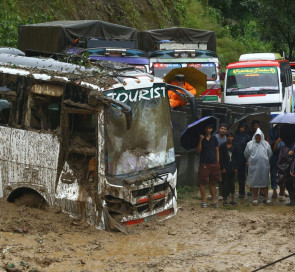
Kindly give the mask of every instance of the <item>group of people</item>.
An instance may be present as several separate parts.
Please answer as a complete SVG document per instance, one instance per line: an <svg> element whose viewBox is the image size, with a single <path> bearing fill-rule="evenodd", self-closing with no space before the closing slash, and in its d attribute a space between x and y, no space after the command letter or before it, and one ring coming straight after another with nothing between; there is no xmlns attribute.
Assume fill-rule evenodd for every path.
<svg viewBox="0 0 295 272"><path fill-rule="evenodd" d="M206 200L206 186L209 182L211 205L214 207L219 207L218 200L216 193L216 186L219 182L219 199L223 199L223 205L237 205L235 198L235 181L238 180L238 188L239 198L243 198L246 196L246 175L249 189L247 195L253 196L252 204L257 206L260 194L263 198L263 202L267 204L272 203L268 196L269 177L271 176L271 186L273 190L272 198L280 197L282 201L286 195L285 187L290 194L290 201L289 205L295 205L294 195L295 191L295 147L287 147L278 136L278 128L273 128L267 136L268 140L266 140L264 135L260 128L260 122L253 120L251 129L249 131L246 123L241 122L236 132L227 131L227 127L224 123L219 126L219 130L217 134L213 136L213 125L210 124L206 125L204 132L200 137L197 147L197 152L200 153L200 163L198 173L198 177L202 202L200 206L204 208L208 207ZM278 184L280 189L278 196L277 189ZM294 171L294 177L291 175Z"/></svg>
<svg viewBox="0 0 295 272"><path fill-rule="evenodd" d="M279 136L279 130L278 126L272 128L266 140L264 135L260 128L259 122L254 120L249 131L246 123L241 122L235 132L229 131L228 133L226 124L221 124L217 135L212 135L214 125L208 124L205 128L204 134L201 134L196 151L200 153L200 163L198 173L198 179L200 183L200 191L202 200L201 207L207 207L206 198L206 185L209 183L211 203L214 207L219 207L218 200L223 199L223 205L237 205L235 198L235 181L238 180L238 190L239 198L244 198L246 195L253 196L253 205L258 205L258 195L264 196L263 202L267 204L271 203L268 197L269 175L271 180L271 187L273 191L272 198L278 198L282 202L288 194L284 192L286 188L290 197L290 201L289 205L295 205L295 143L291 147L286 146ZM187 82L186 83L184 74L176 74L171 84L185 89L195 96L197 90ZM168 94L171 108L177 108L186 104L177 93L169 89ZM217 182L219 187L219 197L216 196L216 188ZM246 172L247 174L247 186L251 189L246 194ZM279 184L279 194L276 192ZM177 92L183 93L182 89ZM228 197L232 197L229 202Z"/></svg>

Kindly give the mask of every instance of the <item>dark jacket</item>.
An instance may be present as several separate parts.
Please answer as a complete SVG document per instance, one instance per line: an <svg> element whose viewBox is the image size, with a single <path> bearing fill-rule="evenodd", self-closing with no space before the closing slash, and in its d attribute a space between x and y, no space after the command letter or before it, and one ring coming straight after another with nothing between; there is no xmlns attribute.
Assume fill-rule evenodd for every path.
<svg viewBox="0 0 295 272"><path fill-rule="evenodd" d="M280 149L277 165L278 180L278 184L283 184L287 181L286 180L290 175L290 169L292 164L294 160L294 157L289 155L288 152L292 149L288 148L290 147L284 146Z"/></svg>
<svg viewBox="0 0 295 272"><path fill-rule="evenodd" d="M235 163L236 161L237 166L240 166L246 163L246 159L244 155L244 151L248 142L252 139L251 138L249 134L247 132L241 133L238 131L237 131L234 138L233 142L234 150L234 156L236 159Z"/></svg>
<svg viewBox="0 0 295 272"><path fill-rule="evenodd" d="M229 172L233 172L237 167L235 162L237 158L234 156L236 156L234 150L235 149L233 145L232 146L231 150L231 154L229 154L227 144L227 142L224 143L219 146L220 156L220 170L225 169Z"/></svg>

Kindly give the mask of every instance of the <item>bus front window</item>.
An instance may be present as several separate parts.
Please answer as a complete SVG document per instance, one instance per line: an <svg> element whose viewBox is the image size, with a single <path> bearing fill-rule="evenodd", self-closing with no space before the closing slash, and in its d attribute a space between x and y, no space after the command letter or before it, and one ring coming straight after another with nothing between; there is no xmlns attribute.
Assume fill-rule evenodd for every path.
<svg viewBox="0 0 295 272"><path fill-rule="evenodd" d="M107 91L106 95L125 103L132 107L132 121L131 128L127 130L125 116L119 109L111 106L108 110L108 116L106 128L107 140L107 170L109 175L120 175L133 173L137 173L144 170L160 167L175 161L174 152L173 136L170 117L169 103L166 94L164 84L155 84L153 88L126 91L122 89L114 91Z"/></svg>
<svg viewBox="0 0 295 272"><path fill-rule="evenodd" d="M230 95L245 94L274 93L279 93L279 87L278 72L276 67L247 67L241 68L229 69L227 76L226 95Z"/></svg>

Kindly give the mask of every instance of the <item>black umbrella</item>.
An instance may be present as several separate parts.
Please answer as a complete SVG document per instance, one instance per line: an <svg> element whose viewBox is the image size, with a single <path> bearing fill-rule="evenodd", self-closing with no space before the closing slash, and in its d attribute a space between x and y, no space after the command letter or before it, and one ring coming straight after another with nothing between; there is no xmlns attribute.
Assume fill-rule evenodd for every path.
<svg viewBox="0 0 295 272"><path fill-rule="evenodd" d="M285 113L278 115L271 120L270 123L273 124L277 124L277 125L279 129L279 136L288 147L291 147L292 145L295 141L295 113Z"/></svg>
<svg viewBox="0 0 295 272"><path fill-rule="evenodd" d="M285 144L289 147L291 147L295 141L295 124L282 124L279 128L279 136Z"/></svg>
<svg viewBox="0 0 295 272"><path fill-rule="evenodd" d="M212 116L208 116L200 119L188 125L186 129L182 132L180 140L180 143L183 148L188 150L196 148L199 141L199 138L200 134L204 133L206 125L210 124L213 125L214 132L212 133L216 133L216 130L218 126L218 119Z"/></svg>
<svg viewBox="0 0 295 272"><path fill-rule="evenodd" d="M270 125L269 124L270 119L271 121L271 116L268 114L264 112L257 112L253 113L248 113L241 117L236 119L233 123L228 129L228 130L233 131L237 131L240 123L246 123L248 128L251 129L252 123L254 121L258 121L260 125L260 128L265 135L266 136L269 132Z"/></svg>

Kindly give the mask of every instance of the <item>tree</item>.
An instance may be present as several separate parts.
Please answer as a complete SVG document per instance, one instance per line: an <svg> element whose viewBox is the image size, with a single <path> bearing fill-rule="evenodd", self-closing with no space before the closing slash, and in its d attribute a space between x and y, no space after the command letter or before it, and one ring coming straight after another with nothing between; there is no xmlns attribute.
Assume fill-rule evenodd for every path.
<svg viewBox="0 0 295 272"><path fill-rule="evenodd" d="M274 42L275 49L282 51L288 46L288 58L291 59L293 58L293 52L295 44L295 0L283 0L279 1L275 0L259 0L258 3L257 15L257 19L261 26L261 30L265 38Z"/></svg>

